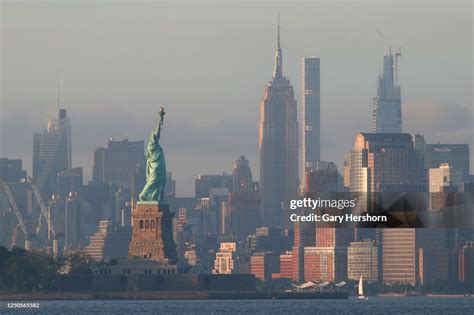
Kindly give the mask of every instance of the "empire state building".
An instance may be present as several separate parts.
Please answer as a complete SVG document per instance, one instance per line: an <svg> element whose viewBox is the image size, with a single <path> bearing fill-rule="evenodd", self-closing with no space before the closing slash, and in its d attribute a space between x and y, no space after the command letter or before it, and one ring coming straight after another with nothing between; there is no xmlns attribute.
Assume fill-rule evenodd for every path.
<svg viewBox="0 0 474 315"><path fill-rule="evenodd" d="M277 47L275 54L275 63L272 80L265 86L260 106L259 144L260 152L260 173L261 207L263 225L274 228L281 228L288 224L288 216L285 201L297 197L298 189L298 138L297 105L294 95L293 87L283 74L282 63L282 50L280 44L280 26L278 22Z"/></svg>

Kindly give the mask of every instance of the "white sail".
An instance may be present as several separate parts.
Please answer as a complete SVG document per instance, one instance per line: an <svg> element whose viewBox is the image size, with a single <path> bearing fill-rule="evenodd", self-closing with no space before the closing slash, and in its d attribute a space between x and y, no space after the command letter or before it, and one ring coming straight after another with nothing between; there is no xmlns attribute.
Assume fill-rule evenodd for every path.
<svg viewBox="0 0 474 315"><path fill-rule="evenodd" d="M358 295L360 296L364 296L363 285L363 278L362 274L359 281L358 290Z"/></svg>

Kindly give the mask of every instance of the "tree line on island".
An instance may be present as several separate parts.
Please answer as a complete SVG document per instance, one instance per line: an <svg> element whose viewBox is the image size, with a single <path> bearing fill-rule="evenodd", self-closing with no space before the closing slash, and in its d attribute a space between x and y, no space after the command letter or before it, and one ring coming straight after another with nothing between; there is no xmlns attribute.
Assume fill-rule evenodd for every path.
<svg viewBox="0 0 474 315"><path fill-rule="evenodd" d="M57 275L64 274L91 274L90 260L84 253L72 253L65 257L59 257L55 258L41 251L26 251L24 248L14 247L11 251L0 245L0 292L34 292L54 290L54 280Z"/></svg>

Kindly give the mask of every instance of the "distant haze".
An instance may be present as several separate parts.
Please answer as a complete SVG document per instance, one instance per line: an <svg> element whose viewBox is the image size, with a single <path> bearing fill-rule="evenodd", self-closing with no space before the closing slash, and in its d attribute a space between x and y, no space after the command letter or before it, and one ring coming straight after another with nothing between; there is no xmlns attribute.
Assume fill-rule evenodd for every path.
<svg viewBox="0 0 474 315"><path fill-rule="evenodd" d="M25 168L31 173L33 132L40 132L55 115L56 89L56 71L60 72L60 104L67 109L72 124L73 166L83 166L86 180L90 180L94 148L105 145L110 137L117 139L146 140L156 121L159 106L165 106L167 110L162 140L169 169L177 181L178 196L191 196L194 192L194 178L199 174L231 172L233 162L242 153L250 160L255 180L259 177L258 127L260 102L264 85L271 79L276 38L277 11L281 14L281 36L283 52L283 71L293 84L300 107L300 57L315 56L321 57L322 159L336 162L340 167L358 131L369 131L373 97L376 93L376 77L382 70L382 59L391 47L403 47L399 73L402 90L403 128L405 132L424 134L428 143L469 143L474 154L472 103L473 73L472 28L473 2L390 1L306 2L158 2L112 1L16 2L1 1L1 58L0 157L23 158Z"/></svg>

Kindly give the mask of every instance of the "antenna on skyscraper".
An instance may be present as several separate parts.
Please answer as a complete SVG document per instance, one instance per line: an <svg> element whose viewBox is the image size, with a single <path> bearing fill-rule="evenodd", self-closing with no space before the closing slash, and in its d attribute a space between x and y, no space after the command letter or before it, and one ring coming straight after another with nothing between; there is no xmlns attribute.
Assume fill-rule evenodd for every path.
<svg viewBox="0 0 474 315"><path fill-rule="evenodd" d="M394 66L392 67L394 67L393 71L394 75L394 85L397 86L398 86L398 59L401 55L401 46L395 54Z"/></svg>
<svg viewBox="0 0 474 315"><path fill-rule="evenodd" d="M278 49L280 49L280 14L278 9L278 16L277 29L278 29L277 33L277 37Z"/></svg>
<svg viewBox="0 0 474 315"><path fill-rule="evenodd" d="M59 101L59 72L57 69L57 87L56 104L56 109L59 114L59 106L60 108Z"/></svg>

